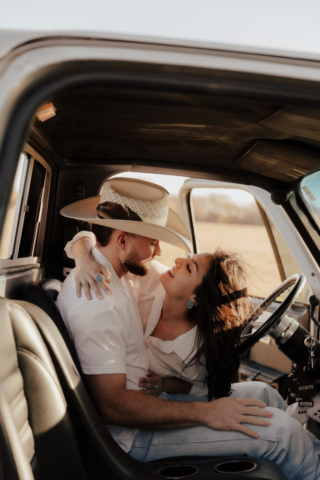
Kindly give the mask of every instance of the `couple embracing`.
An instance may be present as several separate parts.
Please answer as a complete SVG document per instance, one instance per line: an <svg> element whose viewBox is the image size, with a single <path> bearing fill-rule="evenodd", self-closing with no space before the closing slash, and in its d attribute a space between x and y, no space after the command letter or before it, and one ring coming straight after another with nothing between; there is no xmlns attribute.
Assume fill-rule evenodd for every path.
<svg viewBox="0 0 320 480"><path fill-rule="evenodd" d="M154 259L161 251L159 242L163 241L190 251L189 233L182 221L169 207L170 195L160 186L139 180L115 178L105 182L100 196L83 200L62 209L62 215L91 223L91 232L81 232L66 247L67 255L75 257L77 267L68 276L58 297L57 304L76 348L89 391L102 419L115 439L128 454L141 461L188 455L211 456L243 455L260 456L272 460L281 467L288 479L320 479L320 442L285 412L287 404L273 388L259 382L233 383L240 363L234 351L242 330L251 312L250 300L247 294L245 274L239 258L219 250L177 259L170 271ZM81 284L86 295L80 294Z"/></svg>

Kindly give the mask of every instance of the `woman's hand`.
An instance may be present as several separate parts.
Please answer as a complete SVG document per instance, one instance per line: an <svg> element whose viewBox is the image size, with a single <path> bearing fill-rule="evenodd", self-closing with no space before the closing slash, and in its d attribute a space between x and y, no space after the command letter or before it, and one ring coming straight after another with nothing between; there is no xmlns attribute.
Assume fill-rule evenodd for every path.
<svg viewBox="0 0 320 480"><path fill-rule="evenodd" d="M103 296L101 294L100 288L107 294L112 294L107 284L110 283L110 274L108 270L102 265L100 263L96 262L92 255L87 252L80 256L77 256L76 261L75 275L76 287L76 292L78 297L81 297L81 288L83 288L87 299L90 300L92 299L90 288L93 290L98 299L102 300ZM95 279L95 274L101 274L105 277L105 281L98 283ZM84 284L83 282L89 282Z"/></svg>
<svg viewBox="0 0 320 480"><path fill-rule="evenodd" d="M162 382L163 384L162 378L150 370L149 369L146 375L148 375L147 376L140 379L139 382L139 387L143 388L142 392L149 395L153 395L157 397L161 394L162 390Z"/></svg>

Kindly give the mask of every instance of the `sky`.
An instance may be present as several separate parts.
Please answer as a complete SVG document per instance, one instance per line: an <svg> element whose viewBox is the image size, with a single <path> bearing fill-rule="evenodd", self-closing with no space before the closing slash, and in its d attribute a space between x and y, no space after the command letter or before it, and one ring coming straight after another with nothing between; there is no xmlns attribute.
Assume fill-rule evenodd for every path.
<svg viewBox="0 0 320 480"><path fill-rule="evenodd" d="M320 54L320 30L319 26L320 0L219 0L89 0L0 0L0 28L8 29L82 31L129 34L217 43Z"/></svg>

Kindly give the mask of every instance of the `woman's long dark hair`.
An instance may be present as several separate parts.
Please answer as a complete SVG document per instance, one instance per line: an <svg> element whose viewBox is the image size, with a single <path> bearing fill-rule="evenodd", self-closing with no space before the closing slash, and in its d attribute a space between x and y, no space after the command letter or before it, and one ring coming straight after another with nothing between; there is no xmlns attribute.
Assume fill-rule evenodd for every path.
<svg viewBox="0 0 320 480"><path fill-rule="evenodd" d="M235 352L235 346L239 341L241 333L252 310L251 302L247 294L247 286L244 268L238 256L227 253L219 249L215 252L202 282L195 290L197 306L191 309L188 313L191 319L196 322L197 327L196 348L196 354L186 366L197 363L204 364L208 373L204 382L207 386L209 399L227 396L231 393L231 385L235 378L239 368L239 358Z"/></svg>

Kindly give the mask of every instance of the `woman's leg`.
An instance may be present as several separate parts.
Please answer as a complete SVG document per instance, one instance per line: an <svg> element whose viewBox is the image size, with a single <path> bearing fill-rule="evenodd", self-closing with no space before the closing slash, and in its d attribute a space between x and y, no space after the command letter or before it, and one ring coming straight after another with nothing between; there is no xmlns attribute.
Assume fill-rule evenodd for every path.
<svg viewBox="0 0 320 480"><path fill-rule="evenodd" d="M237 383L232 384L232 391L231 397L238 398L252 398L263 401L268 405L285 411L288 406L284 399L281 396L274 388L267 384L263 382L255 381L251 381L247 382L243 382Z"/></svg>
<svg viewBox="0 0 320 480"><path fill-rule="evenodd" d="M234 398L253 398L265 402L269 406L280 409L285 411L288 406L287 404L278 392L274 388L263 382L253 381L251 382L246 382L236 383L232 384L232 393L230 396ZM201 401L205 402L209 400L207 396L198 396L182 394L175 394L170 396L171 399L177 401Z"/></svg>

